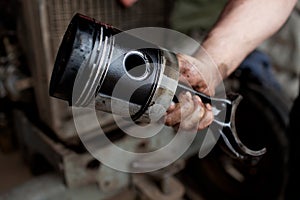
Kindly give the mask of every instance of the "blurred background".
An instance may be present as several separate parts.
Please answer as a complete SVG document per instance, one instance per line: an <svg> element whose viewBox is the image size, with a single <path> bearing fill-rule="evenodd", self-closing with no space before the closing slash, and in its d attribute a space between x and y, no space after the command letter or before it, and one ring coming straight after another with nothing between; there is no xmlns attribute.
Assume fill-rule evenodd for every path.
<svg viewBox="0 0 300 200"><path fill-rule="evenodd" d="M226 90L241 93L244 98L237 111L236 120L237 127L241 139L246 145L255 149L265 146L270 150L259 165L251 166L239 160L233 159L217 145L203 160L198 158L197 142L175 163L155 173L129 174L118 172L103 165L89 154L81 143L75 129L71 111L66 103L48 96L49 82L56 54L63 35L73 15L78 12L114 26L122 30L148 26L171 28L186 34L200 42L216 20L226 1L208 0L166 0L160 1L140 0L127 7L118 0L0 0L0 199L118 199L193 199L198 200L221 199L282 199L288 173L286 164L289 140L286 134L286 127L288 123L288 115L293 101L298 94L300 35L300 2L296 7L289 19L280 31L257 48L225 82ZM115 142L142 151L153 150L152 140L143 140L132 143L110 120L105 125L109 133L116 135ZM164 143L165 137L156 137L156 141Z"/></svg>

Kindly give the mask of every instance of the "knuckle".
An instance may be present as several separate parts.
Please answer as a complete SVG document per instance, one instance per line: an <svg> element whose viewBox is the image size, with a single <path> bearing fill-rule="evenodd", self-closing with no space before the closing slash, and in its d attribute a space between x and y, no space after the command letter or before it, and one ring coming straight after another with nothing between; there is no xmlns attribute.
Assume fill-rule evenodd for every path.
<svg viewBox="0 0 300 200"><path fill-rule="evenodd" d="M165 123L167 126L171 126L172 125L172 121L171 117L166 117L165 119Z"/></svg>
<svg viewBox="0 0 300 200"><path fill-rule="evenodd" d="M186 121L181 123L181 127L186 130L188 130L192 129L195 125L193 123Z"/></svg>

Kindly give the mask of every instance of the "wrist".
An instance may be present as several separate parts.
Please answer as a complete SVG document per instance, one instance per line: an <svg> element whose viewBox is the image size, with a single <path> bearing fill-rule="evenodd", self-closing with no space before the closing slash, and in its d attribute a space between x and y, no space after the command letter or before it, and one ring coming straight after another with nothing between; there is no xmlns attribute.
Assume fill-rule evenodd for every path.
<svg viewBox="0 0 300 200"><path fill-rule="evenodd" d="M226 65L222 62L218 62L221 60L216 59L216 57L211 54L202 46L201 46L197 52L193 55L193 57L200 61L205 68L205 70L202 69L202 70L205 74L204 75L209 81L209 87L215 89L227 76L227 65Z"/></svg>
<svg viewBox="0 0 300 200"><path fill-rule="evenodd" d="M214 95L216 86L223 80L219 73L218 69L216 65L212 60L210 56L204 51L198 51L198 58L183 54L177 54L177 57L181 74L179 78L180 81L187 84L192 86L196 90L206 94L212 96Z"/></svg>

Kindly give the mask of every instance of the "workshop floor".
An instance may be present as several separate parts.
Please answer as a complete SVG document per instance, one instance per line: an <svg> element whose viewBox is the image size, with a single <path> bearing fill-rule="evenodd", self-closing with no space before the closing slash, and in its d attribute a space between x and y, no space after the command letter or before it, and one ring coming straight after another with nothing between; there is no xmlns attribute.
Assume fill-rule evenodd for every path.
<svg viewBox="0 0 300 200"><path fill-rule="evenodd" d="M21 184L25 182L31 178L32 176L29 169L28 168L23 161L20 154L17 150L13 150L15 151L4 153L0 151L0 178L0 194L4 193L12 188Z"/></svg>

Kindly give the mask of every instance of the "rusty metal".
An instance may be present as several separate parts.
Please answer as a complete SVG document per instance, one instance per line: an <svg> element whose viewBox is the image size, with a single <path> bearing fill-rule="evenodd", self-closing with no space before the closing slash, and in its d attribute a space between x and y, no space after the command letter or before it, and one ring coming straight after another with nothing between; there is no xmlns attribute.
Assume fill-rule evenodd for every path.
<svg viewBox="0 0 300 200"><path fill-rule="evenodd" d="M143 174L136 174L134 175L133 176L133 182L136 187L140 192L141 199L146 200L158 200L156 199L165 200L178 200L182 199L185 191L184 186L173 176L168 177L168 189L167 193L157 186L150 176Z"/></svg>
<svg viewBox="0 0 300 200"><path fill-rule="evenodd" d="M171 177L175 175L177 173L184 169L185 165L185 161L180 159L174 163L167 167L160 170L149 173L149 175L158 181L159 183L160 188L163 194L167 195L171 194L173 189L171 188L173 187L171 179L172 179Z"/></svg>
<svg viewBox="0 0 300 200"><path fill-rule="evenodd" d="M88 164L95 159L87 152L82 153L78 153L73 150L66 147L61 143L52 139L46 135L43 131L30 122L26 117L21 111L14 111L14 117L15 123L19 125L15 127L21 149L23 150L24 156L26 158L33 156L38 154L44 157L56 171L60 172L67 186L71 188L81 186L92 183L96 183L96 176L98 168L90 169L88 166Z"/></svg>
<svg viewBox="0 0 300 200"><path fill-rule="evenodd" d="M116 171L100 163L92 157L89 152L81 152L79 153L61 143L50 138L44 132L29 121L22 111L14 111L14 117L15 123L17 123L16 132L18 136L19 143L25 158L38 154L44 157L50 164L61 176L61 177L68 188L77 188L92 184L96 184L99 190L104 194L117 193L127 188L131 182L131 174ZM148 141L148 145L144 147L146 152L154 149L161 148L161 141L168 141L172 138L174 134L172 130L168 128L169 131L164 130L164 134L160 134L160 137L155 137ZM135 151L141 149L140 144L144 141L136 140L131 137L125 137L118 141L114 143L124 149L127 149L131 151ZM177 162L170 166L172 166L169 171L161 170L164 172L174 173L180 171L183 167L182 163ZM110 157L114 154L110 151L111 145L103 144L103 147L98 151L104 151L108 150L107 156ZM162 155L162 158L156 158L159 159L168 159ZM193 153L197 152L197 148L195 148ZM121 158L115 157L116 161ZM98 130L94 132L98 134ZM160 171L156 173L162 173Z"/></svg>
<svg viewBox="0 0 300 200"><path fill-rule="evenodd" d="M12 200L35 199L43 200L56 199L65 199L80 200L84 199L93 200L116 200L120 199L125 200L135 200L137 195L135 190L125 189L116 193L104 193L100 191L97 185L93 184L85 185L80 187L74 188L68 188L65 184L63 180L58 174L54 173L48 173L40 176L35 177L28 181L4 193L0 193L0 200Z"/></svg>
<svg viewBox="0 0 300 200"><path fill-rule="evenodd" d="M6 56L0 58L5 60L5 62L1 63L0 66L0 97L2 97L6 96L12 101L17 101L21 99L22 95L22 91L33 87L31 86L33 86L31 78L24 74L20 69L21 65L19 55L20 57L20 53L17 47L11 43L10 39L8 36L3 38L3 46L5 50L6 54Z"/></svg>

